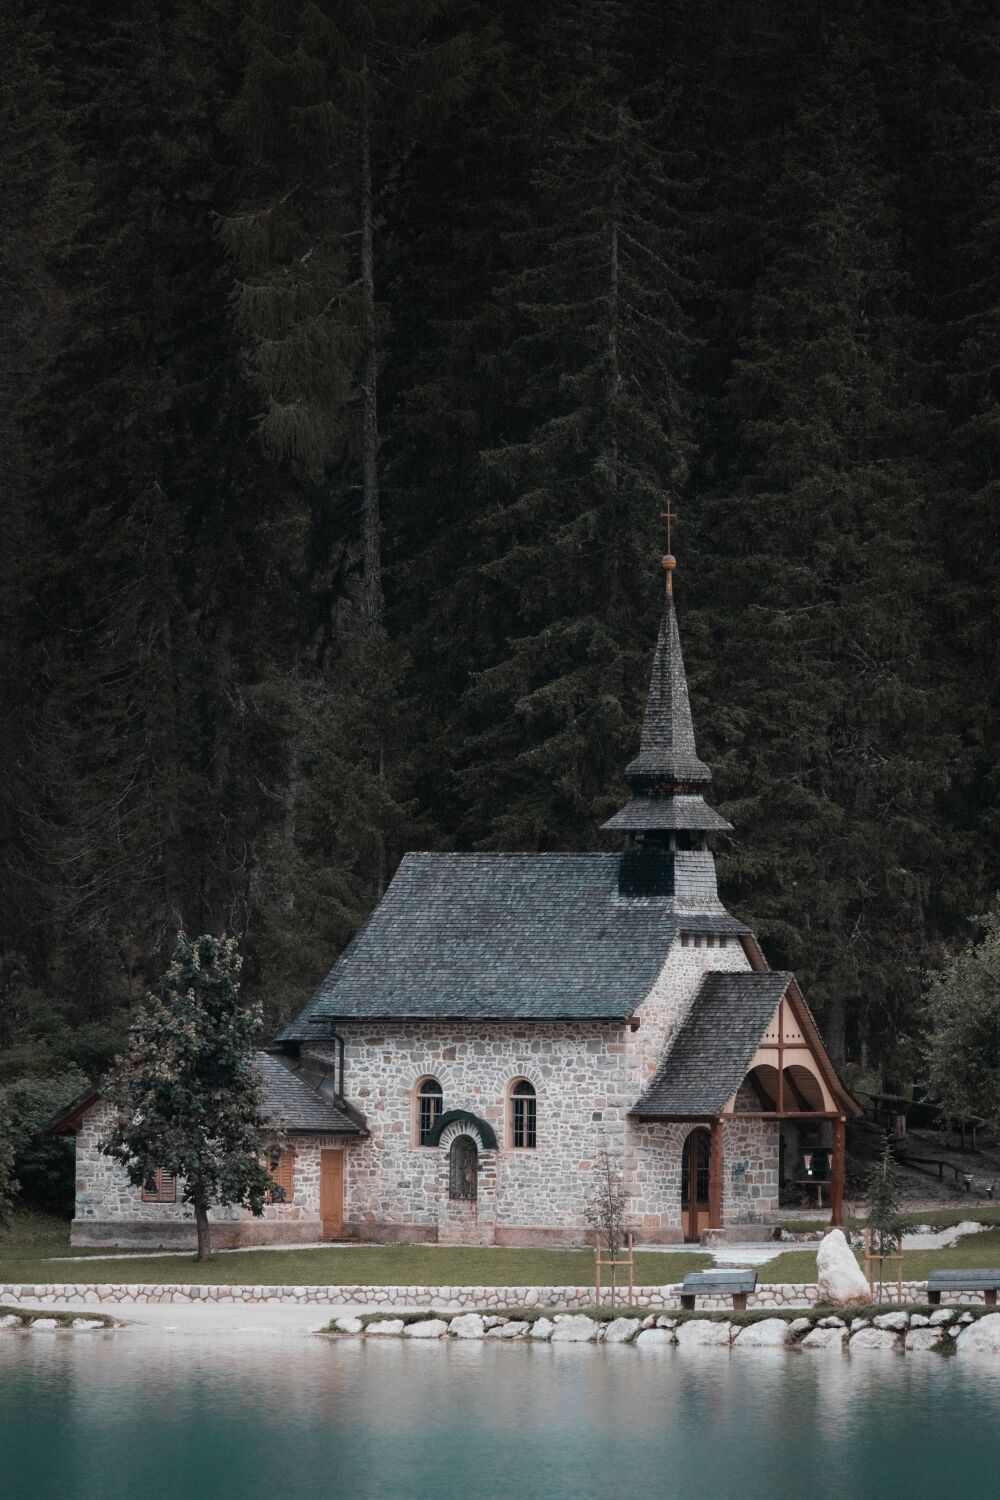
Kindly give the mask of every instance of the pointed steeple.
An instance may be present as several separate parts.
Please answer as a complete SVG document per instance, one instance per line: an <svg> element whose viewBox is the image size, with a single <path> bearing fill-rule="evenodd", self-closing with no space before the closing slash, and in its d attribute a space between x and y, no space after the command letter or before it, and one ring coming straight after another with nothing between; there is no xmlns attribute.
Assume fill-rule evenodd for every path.
<svg viewBox="0 0 1000 1500"><path fill-rule="evenodd" d="M697 756L688 690L672 590L666 595L654 658L641 735L639 754L626 766L626 779L636 791L662 787L663 793L672 794L681 786L706 786L711 780L711 771Z"/></svg>
<svg viewBox="0 0 1000 1500"><path fill-rule="evenodd" d="M677 562L669 551L662 561L667 574L664 607L655 651L638 755L627 765L625 775L633 800L603 825L604 829L631 833L700 835L712 831L731 831L731 825L703 801L699 791L711 782L711 771L697 754L685 671L671 583ZM672 836L669 847L678 848L678 841Z"/></svg>

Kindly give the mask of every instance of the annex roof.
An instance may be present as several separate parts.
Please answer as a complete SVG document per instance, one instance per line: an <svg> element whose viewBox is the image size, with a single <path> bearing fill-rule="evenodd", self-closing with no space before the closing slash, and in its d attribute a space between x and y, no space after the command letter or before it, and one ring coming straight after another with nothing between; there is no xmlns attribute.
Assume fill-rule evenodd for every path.
<svg viewBox="0 0 1000 1500"><path fill-rule="evenodd" d="M265 1116L287 1132L359 1134L362 1128L356 1119L297 1074L295 1064L263 1051L257 1051L254 1059L263 1077L263 1103ZM100 1100L100 1088L92 1087L60 1111L44 1128L47 1134L76 1132L84 1114Z"/></svg>
<svg viewBox="0 0 1000 1500"><path fill-rule="evenodd" d="M743 1081L764 1032L794 977L786 971L707 971L689 1011L649 1089L629 1112L641 1117L710 1117L718 1114Z"/></svg>
<svg viewBox="0 0 1000 1500"><path fill-rule="evenodd" d="M279 1041L315 1039L319 1020L327 1018L433 1018L495 1020L624 1019L645 997L657 977L680 924L664 899L629 899L618 895L619 854L491 853L411 853L404 858L382 901L328 974L298 1018L279 1036Z"/></svg>
<svg viewBox="0 0 1000 1500"><path fill-rule="evenodd" d="M265 1109L270 1118L286 1131L308 1133L359 1133L359 1124L333 1101L327 1098L296 1072L294 1063L265 1052L257 1052L255 1061L264 1078Z"/></svg>

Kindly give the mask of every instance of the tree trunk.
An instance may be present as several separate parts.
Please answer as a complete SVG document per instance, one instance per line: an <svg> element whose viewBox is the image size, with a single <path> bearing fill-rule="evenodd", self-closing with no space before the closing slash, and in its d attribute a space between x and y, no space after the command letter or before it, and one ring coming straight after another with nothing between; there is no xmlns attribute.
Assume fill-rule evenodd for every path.
<svg viewBox="0 0 1000 1500"><path fill-rule="evenodd" d="M362 500L363 556L362 599L365 628L369 638L381 636L384 628L384 600L381 569L381 529L378 455L379 451L377 382L378 378L378 359L374 273L373 211L370 122L366 64L363 73L361 106L359 124L359 160L362 322ZM385 892L387 855L384 832L376 835L375 868L376 895L379 900ZM373 750L373 758L380 783L385 780L385 739L380 727Z"/></svg>
<svg viewBox="0 0 1000 1500"><path fill-rule="evenodd" d="M207 1201L204 1191L197 1188L192 1198L192 1204L194 1209L197 1235L197 1262L206 1262L210 1259L211 1251L211 1240Z"/></svg>
<svg viewBox="0 0 1000 1500"><path fill-rule="evenodd" d="M824 1037L831 1060L838 1069L842 1069L846 1061L846 1003L843 994L838 992L831 999L826 1008L824 1031Z"/></svg>

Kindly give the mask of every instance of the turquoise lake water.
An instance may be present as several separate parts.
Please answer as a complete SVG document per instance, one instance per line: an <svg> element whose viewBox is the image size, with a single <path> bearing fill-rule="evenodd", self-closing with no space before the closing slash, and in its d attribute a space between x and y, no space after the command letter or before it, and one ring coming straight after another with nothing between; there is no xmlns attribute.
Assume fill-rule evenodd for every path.
<svg viewBox="0 0 1000 1500"><path fill-rule="evenodd" d="M131 1331L118 1335L0 1337L0 1495L5 1500L434 1500L791 1500L972 1500L1000 1495L1000 1362L987 1359L762 1351L592 1349L582 1346L410 1345L354 1341L170 1338Z"/></svg>

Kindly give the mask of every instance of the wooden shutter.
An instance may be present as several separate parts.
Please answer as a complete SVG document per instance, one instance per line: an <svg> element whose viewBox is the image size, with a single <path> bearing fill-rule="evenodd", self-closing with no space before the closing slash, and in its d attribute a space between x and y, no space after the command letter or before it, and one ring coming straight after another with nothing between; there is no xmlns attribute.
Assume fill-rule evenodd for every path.
<svg viewBox="0 0 1000 1500"><path fill-rule="evenodd" d="M283 1203L289 1203L293 1201L294 1193L294 1148L286 1147L272 1173L273 1179L278 1186L282 1188L284 1194Z"/></svg>
<svg viewBox="0 0 1000 1500"><path fill-rule="evenodd" d="M141 1197L143 1202L157 1202L172 1203L176 1201L176 1176L162 1169L156 1169L147 1182L143 1185Z"/></svg>

